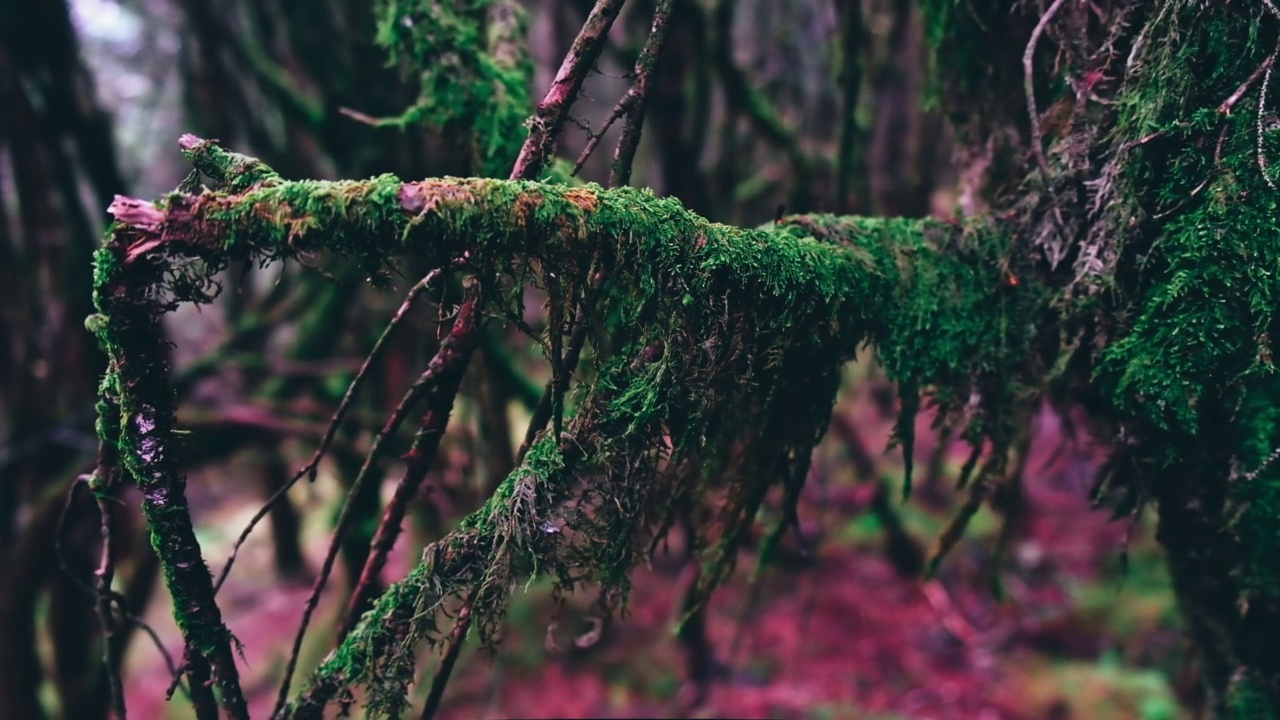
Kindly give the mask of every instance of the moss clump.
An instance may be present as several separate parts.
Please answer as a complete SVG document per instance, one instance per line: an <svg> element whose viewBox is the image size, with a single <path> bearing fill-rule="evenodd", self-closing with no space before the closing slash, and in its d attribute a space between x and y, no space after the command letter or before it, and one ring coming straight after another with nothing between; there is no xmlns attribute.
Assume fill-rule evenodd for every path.
<svg viewBox="0 0 1280 720"><path fill-rule="evenodd" d="M476 176L506 177L519 152L525 135L521 130L531 108L529 89L533 69L526 50L527 15L519 3L511 0L480 0L461 4L428 0L382 0L378 4L377 42L387 49L392 61L419 74L420 90L419 100L401 115L383 124L404 127L420 123L449 132L469 132L474 150Z"/></svg>

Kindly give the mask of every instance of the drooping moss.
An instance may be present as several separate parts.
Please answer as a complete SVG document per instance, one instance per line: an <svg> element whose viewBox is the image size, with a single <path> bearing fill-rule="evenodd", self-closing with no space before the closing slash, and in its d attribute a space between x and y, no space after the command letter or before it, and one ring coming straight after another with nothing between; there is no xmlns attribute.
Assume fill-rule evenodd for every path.
<svg viewBox="0 0 1280 720"><path fill-rule="evenodd" d="M263 182L249 189L172 196L166 200L163 236L140 226L118 228L103 261L133 275L129 292L157 300L156 314L179 301L205 301L213 289L202 282L234 259L274 260L328 253L356 257L374 272L412 253L443 267L460 257L480 282L490 311L517 319L522 309L498 279L556 288L551 300L567 309L580 304L593 270L608 270L611 290L601 311L621 319L596 345L613 349L573 391L575 412L563 436L548 433L485 506L424 554L423 564L381 600L314 678L296 710L301 717L341 696L352 683L369 685L377 711L396 712L413 675L413 648L418 640L438 641L435 616L451 597L472 597L472 618L483 640L492 640L508 595L520 579L548 574L565 592L584 582L600 583L623 603L629 573L678 499L700 497L713 488L725 491L721 517L709 531L703 591L710 591L732 567L735 548L773 484L783 484L793 505L813 447L826 427L841 365L868 343L875 344L892 378L934 396L945 412L967 420L999 446L1006 441L1004 405L1023 388L1036 386L1036 327L1048 296L1013 250L1010 231L997 222L799 217L753 230L715 225L648 191L470 179L444 179L407 183L387 176L356 182ZM196 164L243 167L245 161L207 142L188 147ZM102 331L109 344L118 340L109 307ZM724 473L674 471L719 466Z"/></svg>
<svg viewBox="0 0 1280 720"><path fill-rule="evenodd" d="M401 115L383 123L400 127L422 124L455 132L465 130L471 135L476 161L475 176L506 177L526 137L522 129L531 108L529 87L533 72L526 48L527 15L519 3L511 0L477 0L461 4L428 0L381 0L378 4L377 42L388 50L392 62L418 74L421 88L418 101Z"/></svg>
<svg viewBox="0 0 1280 720"><path fill-rule="evenodd" d="M163 242L137 228L124 231L98 270L109 278L124 265L153 263L164 271L133 289L160 300L202 300L212 291L206 279L231 258L286 259L305 252L356 256L374 276L401 253L420 254L442 266L460 257L485 288L489 310L517 318L520 303L499 288L527 282L549 290L553 318L565 318L581 300L593 266L611 274L605 313L616 318L595 374L575 388L565 434L549 433L481 511L425 553L423 563L389 593L316 675L295 712L307 716L362 683L376 711L399 712L413 674L413 645L440 639L435 616L454 598L471 598L482 638L488 640L519 579L549 574L564 591L588 581L625 594L628 570L642 555L649 527L664 527L676 501L723 489L723 513L708 536L706 591L731 569L734 548L774 483L793 501L834 396L836 368L871 343L905 396L897 436L909 453L920 393L930 397L979 449L988 439L995 446L974 484L977 503L1016 435L1016 412L1053 380L1093 379L1084 399L1125 441L1125 483L1158 503L1176 587L1205 657L1214 709L1244 717L1280 697L1280 664L1270 651L1280 629L1280 575L1272 569L1280 536L1280 471L1275 464L1280 401L1271 355L1276 292L1275 182L1267 167L1280 145L1264 95L1271 75L1259 73L1278 33L1261 4L1184 2L1123 6L1101 37L1084 4L1042 19L1003 3L929 2L924 8L938 63L956 71L938 93L956 119L986 135L1011 129L1030 150L1014 221L918 221L802 216L752 231L714 225L644 191L447 179L405 184L392 176L348 183L283 183L258 175L219 193L168 198ZM449 72L494 80L472 57L480 25L438 5L404 9L388 2L387 42L403 44L419 63L450 47ZM428 69L422 114L484 108ZM1003 34L1025 38L1038 23L1044 45L1029 50L1032 78L1023 78L1022 47L990 41ZM195 160L235 157L203 144L192 149ZM103 339L121 339L114 315L104 310ZM1105 103L1091 98L1093 87L1118 88ZM1052 72L1057 55L1069 78Z"/></svg>

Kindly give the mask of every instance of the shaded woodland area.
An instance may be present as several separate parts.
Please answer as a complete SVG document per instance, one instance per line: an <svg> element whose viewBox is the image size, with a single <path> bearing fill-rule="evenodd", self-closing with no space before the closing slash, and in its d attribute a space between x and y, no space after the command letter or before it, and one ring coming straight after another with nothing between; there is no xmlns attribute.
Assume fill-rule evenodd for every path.
<svg viewBox="0 0 1280 720"><path fill-rule="evenodd" d="M1280 697L1280 579L1273 568L1280 523L1280 392L1270 351L1280 279L1272 70L1280 45L1280 10L1272 1L748 0L37 0L0 4L0 679L0 708L11 717L282 717L681 716L1076 718L1277 717Z"/></svg>

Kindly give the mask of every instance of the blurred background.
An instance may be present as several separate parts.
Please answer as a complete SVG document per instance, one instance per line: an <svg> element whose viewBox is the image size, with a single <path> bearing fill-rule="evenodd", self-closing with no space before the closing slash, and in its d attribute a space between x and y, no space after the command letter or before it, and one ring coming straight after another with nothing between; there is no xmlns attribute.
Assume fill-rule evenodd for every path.
<svg viewBox="0 0 1280 720"><path fill-rule="evenodd" d="M749 542L733 580L677 634L674 627L696 575L679 526L635 578L625 618L605 624L589 615L593 597L576 597L560 610L539 582L518 593L499 653L467 649L446 696L443 714L456 718L652 716L834 718L1176 718L1192 716L1199 701L1195 673L1148 517L1112 522L1127 509L1091 511L1088 496L1103 453L1075 416L1046 409L1026 422L1017 481L1001 488L932 581L919 580L928 550L963 498L952 489L971 448L922 412L915 451L919 478L910 502L901 502L901 453L886 450L895 415L895 394L869 355L847 368L844 389L801 498L801 530L761 563ZM91 259L115 193L151 198L173 189L188 172L175 140L187 131L261 158L289 178L357 178L390 171L406 179L475 173L454 128L375 128L350 115L395 116L416 100L418 89L374 44L373 2L353 0L0 0L0 716L106 718L108 689L90 585L101 538L92 496L69 491L94 460L94 391L104 362L82 322L91 311ZM666 53L657 69L633 184L651 187L715 221L757 226L784 210L918 216L981 211L990 156L956 147L946 118L931 110L927 62L917 10L912 0L678 0ZM401 298L366 286L359 269L240 268L226 272L218 303L169 316L188 490L204 555L216 574L251 515L309 457L352 376ZM242 678L256 716L269 709L303 603L339 506L382 419L440 344L440 318L457 299L447 292L392 341L315 484L300 484L251 537L219 598L229 627L245 643ZM425 546L479 504L511 467L514 448L550 374L538 350L513 329L493 325L467 375L444 444L384 580L401 576ZM123 664L129 707L136 717L189 717L185 700L164 701L171 679L161 647L176 659L182 649L134 494L124 494L115 543L118 589L140 623L126 622L107 650ZM648 31L653 2L634 0L625 10L561 140L560 155L573 159L630 84L625 76ZM528 0L535 97L541 96L592 3L587 0ZM348 585L362 566L389 484L373 483L344 546L336 582ZM338 622L342 601L331 591L319 608L317 630ZM581 179L605 181L610 153L600 151L582 168ZM304 646L301 673L314 666L330 648L321 639ZM396 459L376 472L396 477Z"/></svg>

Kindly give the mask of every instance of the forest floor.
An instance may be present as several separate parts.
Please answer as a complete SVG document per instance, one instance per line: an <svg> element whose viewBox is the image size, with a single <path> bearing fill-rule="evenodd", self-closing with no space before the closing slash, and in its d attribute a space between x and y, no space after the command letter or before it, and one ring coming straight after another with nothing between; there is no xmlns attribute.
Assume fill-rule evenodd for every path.
<svg viewBox="0 0 1280 720"><path fill-rule="evenodd" d="M553 648L546 640L555 605L540 582L516 593L499 653L467 648L446 694L443 717L710 717L859 718L1172 720L1191 716L1185 706L1195 700L1194 676L1149 513L1132 527L1126 573L1121 558L1129 523L1089 509L1089 487L1104 452L1085 438L1071 439L1055 413L1038 416L1025 475L1026 519L1000 566L1001 600L991 590L993 552L1001 518L985 506L932 582L898 572L885 550L883 524L870 509L876 486L856 476L846 458L845 438L830 432L820 448L800 509L803 542L791 537L753 586L754 555L744 550L735 578L714 596L705 613L705 643L717 666L703 693L685 680L690 651L672 632L691 573L679 531L635 576L625 618L607 624L591 647L577 648L572 633L595 628L587 616L593 597L575 598L562 610ZM244 682L255 718L267 716L310 583L282 584L272 573L266 529L244 549L221 597L228 625L245 645ZM893 424L864 382L837 406L876 458L904 527L927 551L964 494L921 487L909 503L899 503L900 452L881 453ZM230 542L256 507L242 492L215 494L193 482L192 503L201 508L201 540L216 572ZM156 648L137 643L130 657L128 704L136 717L189 717L190 711L180 697L164 705L167 676ZM319 567L333 497L310 489L307 538L312 567ZM172 651L180 648L162 590L147 615ZM968 450L958 442L946 451L940 481L949 487ZM337 593L330 592L313 622L313 640L335 621ZM934 449L928 415L921 414L916 453L920 469ZM310 641L304 648L302 674L330 649ZM420 544L397 557L392 572L402 572Z"/></svg>

